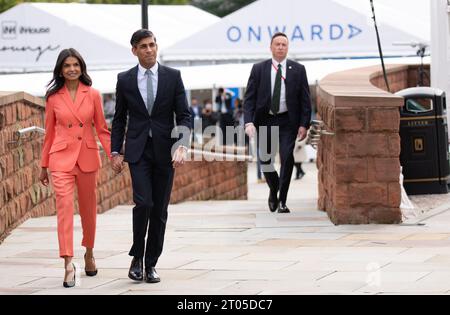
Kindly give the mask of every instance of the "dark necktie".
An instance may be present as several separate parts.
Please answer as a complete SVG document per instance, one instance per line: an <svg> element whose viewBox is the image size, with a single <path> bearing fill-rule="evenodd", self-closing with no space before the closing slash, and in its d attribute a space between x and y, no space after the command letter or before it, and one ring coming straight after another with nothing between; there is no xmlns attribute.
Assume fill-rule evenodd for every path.
<svg viewBox="0 0 450 315"><path fill-rule="evenodd" d="M281 64L279 64L275 79L274 89L273 92L271 109L272 113L276 115L278 113L280 105L281 87L281 81L282 73Z"/></svg>
<svg viewBox="0 0 450 315"><path fill-rule="evenodd" d="M152 111L152 110L154 103L154 97L152 79L152 72L148 69L146 70L147 80L147 109L150 116ZM152 131L150 128L149 132L149 136L152 137Z"/></svg>
<svg viewBox="0 0 450 315"><path fill-rule="evenodd" d="M152 79L152 72L148 69L147 71L146 69L147 81L147 108L149 115L151 114L154 103L154 97Z"/></svg>

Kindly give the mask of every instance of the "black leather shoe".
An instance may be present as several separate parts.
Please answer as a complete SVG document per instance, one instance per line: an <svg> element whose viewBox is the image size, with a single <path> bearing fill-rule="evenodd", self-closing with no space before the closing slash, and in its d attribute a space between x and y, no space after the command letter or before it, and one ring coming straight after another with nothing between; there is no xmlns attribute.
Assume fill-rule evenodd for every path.
<svg viewBox="0 0 450 315"><path fill-rule="evenodd" d="M290 213L290 211L287 207L286 205L280 204L280 206L278 208L278 213Z"/></svg>
<svg viewBox="0 0 450 315"><path fill-rule="evenodd" d="M160 282L160 278L156 271L155 267L149 267L151 268L146 268L145 273L145 281L148 283L156 283Z"/></svg>
<svg viewBox="0 0 450 315"><path fill-rule="evenodd" d="M142 258L138 258L134 257L131 263L131 264L128 275L129 278L136 281L142 281L143 279L143 262Z"/></svg>
<svg viewBox="0 0 450 315"><path fill-rule="evenodd" d="M278 200L276 192L274 195L271 191L268 201L269 208L271 212L275 212L277 209L279 204L279 200Z"/></svg>

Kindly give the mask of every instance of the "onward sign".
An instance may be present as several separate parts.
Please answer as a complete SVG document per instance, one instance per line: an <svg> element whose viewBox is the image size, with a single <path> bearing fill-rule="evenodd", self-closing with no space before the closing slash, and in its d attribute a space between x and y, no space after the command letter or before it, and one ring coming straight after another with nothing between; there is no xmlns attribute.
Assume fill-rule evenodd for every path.
<svg viewBox="0 0 450 315"><path fill-rule="evenodd" d="M267 25L268 26L249 26L245 27L233 26L229 27L226 34L229 41L233 43L238 43L243 41L250 42L266 42L277 32L284 32L292 42L297 41L329 41L349 40L357 36L362 33L361 28L351 24L331 24L327 25L313 24L307 27L296 25L292 28Z"/></svg>

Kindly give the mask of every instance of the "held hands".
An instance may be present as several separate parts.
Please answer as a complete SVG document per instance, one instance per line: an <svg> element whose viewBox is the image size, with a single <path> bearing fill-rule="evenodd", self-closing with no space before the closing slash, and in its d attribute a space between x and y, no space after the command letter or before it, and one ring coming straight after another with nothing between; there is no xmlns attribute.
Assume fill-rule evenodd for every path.
<svg viewBox="0 0 450 315"><path fill-rule="evenodd" d="M119 155L114 155L116 156L113 156L111 161L112 169L116 172L114 173L119 174L122 170L124 166L123 161L123 156Z"/></svg>
<svg viewBox="0 0 450 315"><path fill-rule="evenodd" d="M305 139L307 135L307 129L304 127L299 127L298 133L297 135L297 139L298 137L299 141L301 141Z"/></svg>
<svg viewBox="0 0 450 315"><path fill-rule="evenodd" d="M187 148L185 147L179 146L174 153L172 160L173 166L174 169L184 165L185 162L187 158Z"/></svg>
<svg viewBox="0 0 450 315"><path fill-rule="evenodd" d="M39 181L40 181L42 185L47 186L48 186L49 182L48 173L46 168L42 168L41 171L40 175L39 176Z"/></svg>

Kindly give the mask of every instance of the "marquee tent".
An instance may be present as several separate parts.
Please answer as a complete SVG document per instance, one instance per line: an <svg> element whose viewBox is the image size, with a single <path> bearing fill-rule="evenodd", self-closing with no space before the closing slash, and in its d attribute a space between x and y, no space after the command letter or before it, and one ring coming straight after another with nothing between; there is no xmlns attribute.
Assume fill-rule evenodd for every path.
<svg viewBox="0 0 450 315"><path fill-rule="evenodd" d="M22 3L0 14L0 73L13 72L49 71L53 68L59 51L64 48L73 47L80 51L86 60L89 69L106 69L125 68L135 63L136 59L131 53L129 41L132 33L141 27L141 5L114 5L70 3ZM190 5L149 5L149 27L155 34L160 50L182 40L221 19Z"/></svg>
<svg viewBox="0 0 450 315"><path fill-rule="evenodd" d="M245 62L261 59L267 56L271 36L277 31L284 31L290 39L290 56L297 59L340 58L362 58L378 56L378 50L372 17L372 12L369 0L259 0L229 15L205 29L163 50L160 58L167 64L180 65L190 65L210 63L222 63ZM384 52L386 56L397 56L414 55L417 49L410 47L417 43L430 43L430 7L429 0L375 0L374 4Z"/></svg>

